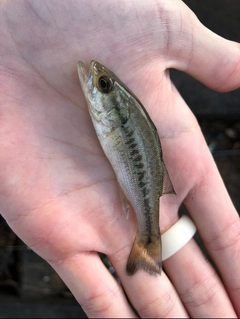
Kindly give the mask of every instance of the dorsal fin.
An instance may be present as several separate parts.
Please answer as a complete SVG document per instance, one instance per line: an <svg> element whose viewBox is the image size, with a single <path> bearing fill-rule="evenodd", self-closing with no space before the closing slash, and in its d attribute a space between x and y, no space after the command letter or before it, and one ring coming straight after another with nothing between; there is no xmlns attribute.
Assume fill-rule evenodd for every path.
<svg viewBox="0 0 240 319"><path fill-rule="evenodd" d="M175 190L174 189L168 173L164 163L162 160L163 168L163 182L162 195L169 194L176 194Z"/></svg>

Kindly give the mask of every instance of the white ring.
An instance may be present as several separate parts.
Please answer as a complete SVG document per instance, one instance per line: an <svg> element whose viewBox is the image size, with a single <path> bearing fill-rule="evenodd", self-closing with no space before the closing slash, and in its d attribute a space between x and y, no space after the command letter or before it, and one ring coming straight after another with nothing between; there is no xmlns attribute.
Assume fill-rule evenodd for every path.
<svg viewBox="0 0 240 319"><path fill-rule="evenodd" d="M176 223L161 236L162 240L162 259L163 261L170 257L178 251L184 246L186 245L189 240L193 237L196 231L196 227L192 220L187 216L183 215Z"/></svg>

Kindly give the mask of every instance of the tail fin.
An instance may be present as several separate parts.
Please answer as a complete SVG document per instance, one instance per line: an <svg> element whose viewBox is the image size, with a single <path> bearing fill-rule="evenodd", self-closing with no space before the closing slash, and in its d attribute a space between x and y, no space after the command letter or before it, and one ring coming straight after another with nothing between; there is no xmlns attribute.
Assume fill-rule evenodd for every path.
<svg viewBox="0 0 240 319"><path fill-rule="evenodd" d="M132 275L136 273L140 269L141 269L152 275L156 275L161 273L162 264L161 249L161 240L160 236L145 236L147 235L142 236L137 232L131 252L128 259L126 270L128 275Z"/></svg>

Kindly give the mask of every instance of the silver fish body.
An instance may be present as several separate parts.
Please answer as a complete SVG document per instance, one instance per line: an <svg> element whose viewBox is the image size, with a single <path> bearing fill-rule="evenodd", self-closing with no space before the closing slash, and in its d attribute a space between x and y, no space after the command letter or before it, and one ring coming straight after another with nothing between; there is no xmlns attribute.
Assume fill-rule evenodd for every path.
<svg viewBox="0 0 240 319"><path fill-rule="evenodd" d="M125 196L132 206L137 216L138 225L138 229L132 249L128 259L126 270L128 275L133 275L138 269L142 269L151 274L157 274L161 272L161 239L159 227L159 197L164 194L169 193L174 193L174 191L162 158L162 150L156 127L155 126L141 103L133 93L127 88L115 74L96 61L91 61L89 72L88 74L84 64L80 61L78 64L78 71L81 85L86 98L94 127L104 152L111 164L116 175L118 181Z"/></svg>

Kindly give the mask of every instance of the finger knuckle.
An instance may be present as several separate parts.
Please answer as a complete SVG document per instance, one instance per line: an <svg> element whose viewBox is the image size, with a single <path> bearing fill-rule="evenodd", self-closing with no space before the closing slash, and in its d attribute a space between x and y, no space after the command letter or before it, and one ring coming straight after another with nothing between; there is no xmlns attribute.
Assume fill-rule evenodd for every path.
<svg viewBox="0 0 240 319"><path fill-rule="evenodd" d="M114 302L116 302L117 292L114 290L107 290L103 293L100 293L94 292L86 298L81 302L81 305L84 310L89 316L100 317L104 314L107 314L113 306Z"/></svg>
<svg viewBox="0 0 240 319"><path fill-rule="evenodd" d="M163 317L162 318L168 317L174 307L176 303L176 299L174 295L168 291L165 291L161 296L159 295L152 299L147 299L142 303L141 307L137 309L137 310L141 317L146 318L148 317L151 318Z"/></svg>

